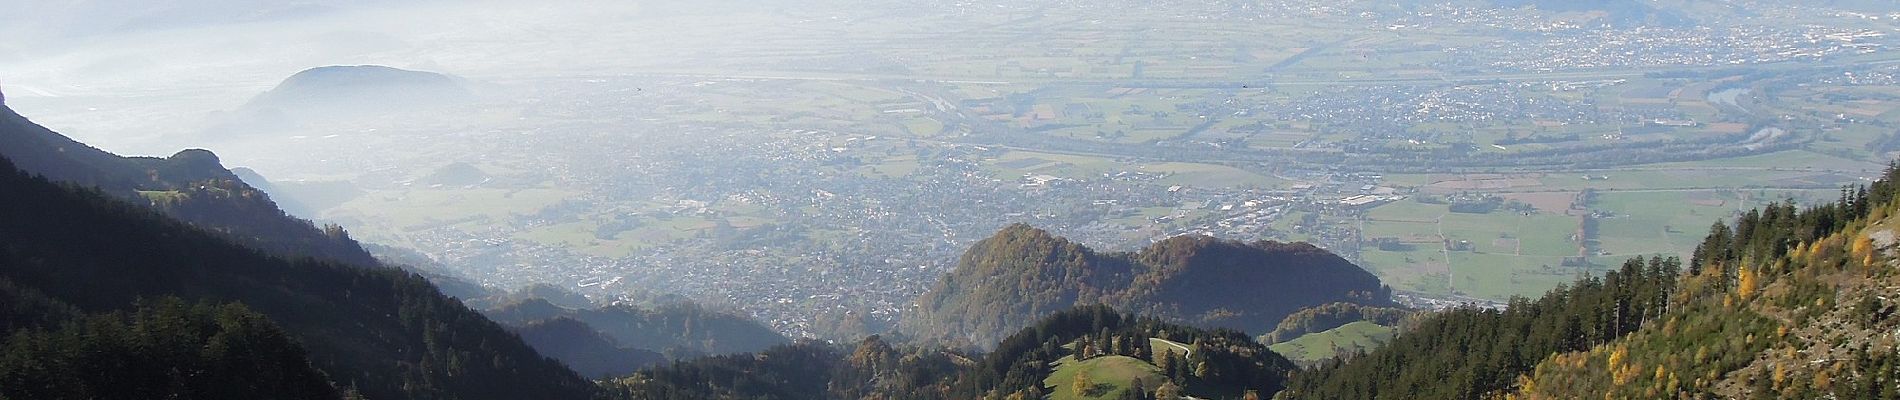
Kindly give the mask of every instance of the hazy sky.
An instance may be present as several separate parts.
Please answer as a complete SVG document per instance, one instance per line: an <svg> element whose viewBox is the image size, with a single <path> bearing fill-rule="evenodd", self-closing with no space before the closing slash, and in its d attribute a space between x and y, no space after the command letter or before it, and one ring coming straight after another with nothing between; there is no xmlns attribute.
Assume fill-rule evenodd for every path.
<svg viewBox="0 0 1900 400"><path fill-rule="evenodd" d="M210 112L231 109L296 72L317 66L371 64L449 73L474 78L525 78L637 68L681 47L688 36L701 41L713 40L705 30L690 33L667 24L691 22L691 17L653 24L651 8L618 1L488 2L251 1L247 0L174 1L34 1L0 17L0 35L22 39L0 42L0 80L14 108L44 124L113 151L135 154L164 153L182 144L154 142L169 131L196 129ZM743 35L747 27L708 24L706 28Z"/></svg>

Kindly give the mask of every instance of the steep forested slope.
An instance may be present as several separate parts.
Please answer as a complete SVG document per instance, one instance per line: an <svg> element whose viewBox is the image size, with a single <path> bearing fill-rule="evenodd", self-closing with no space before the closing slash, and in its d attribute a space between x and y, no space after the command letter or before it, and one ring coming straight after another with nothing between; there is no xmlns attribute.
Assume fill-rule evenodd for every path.
<svg viewBox="0 0 1900 400"><path fill-rule="evenodd" d="M1886 180L1875 184L1871 190L1843 197L1838 203L1803 209L1778 204L1740 217L1734 229L1716 228L1695 254L1700 268L1682 279L1684 290L1673 300L1677 311L1656 319L1632 335L1605 345L1549 357L1523 378L1512 397L1550 399L1588 397L1823 398L1858 399L1900 399L1900 337L1900 271L1896 271L1894 239L1899 234L1892 172Z"/></svg>
<svg viewBox="0 0 1900 400"><path fill-rule="evenodd" d="M1731 223L1718 223L1685 266L1668 259L1632 260L1602 279L1593 278L1555 290L1536 301L1518 300L1506 311L1463 309L1430 316L1386 346L1361 356L1297 374L1282 398L1312 399L1435 398L1895 398L1900 371L1896 369L1900 306L1893 288L1900 288L1894 245L1900 226L1892 216L1899 209L1900 173L1891 168L1884 177L1863 189L1844 191L1839 201L1805 208L1783 203L1748 212Z"/></svg>
<svg viewBox="0 0 1900 400"><path fill-rule="evenodd" d="M231 240L280 256L322 258L365 266L374 265L376 261L339 227L332 226L320 228L307 221L288 216L263 192L247 185L236 175L223 167L215 155L205 150L184 150L168 158L122 157L72 140L33 122L0 104L0 156L12 160L18 169L56 181L94 188L125 201L149 204L176 218L225 235Z"/></svg>
<svg viewBox="0 0 1900 400"><path fill-rule="evenodd" d="M0 278L13 297L40 299L41 307L23 312L27 317L2 324L11 327L43 327L57 313L72 311L99 313L128 309L137 299L173 296L196 302L240 303L271 319L311 351L311 359L339 385L355 388L372 398L585 398L595 387L552 360L541 357L505 329L439 292L421 277L393 269L349 265L317 259L286 260L227 241L224 236L206 232L101 192L60 186L17 170L9 161L0 163L0 243Z"/></svg>
<svg viewBox="0 0 1900 400"><path fill-rule="evenodd" d="M238 304L189 306L174 297L141 303L131 315L113 313L90 317L55 330L34 329L17 332L0 347L0 398L35 399L155 399L176 398L199 399L338 399L346 395L308 361L305 350L268 319Z"/></svg>
<svg viewBox="0 0 1900 400"><path fill-rule="evenodd" d="M1332 363L1295 375L1286 397L1308 399L1440 398L1445 399L1474 399L1512 386L1517 376L1551 353L1585 349L1628 333L1662 312L1677 276L1675 260L1655 259L1649 261L1633 260L1602 278L1589 278L1553 291L1536 301L1517 299L1504 311L1470 308L1451 310L1426 318L1379 349L1341 363Z"/></svg>

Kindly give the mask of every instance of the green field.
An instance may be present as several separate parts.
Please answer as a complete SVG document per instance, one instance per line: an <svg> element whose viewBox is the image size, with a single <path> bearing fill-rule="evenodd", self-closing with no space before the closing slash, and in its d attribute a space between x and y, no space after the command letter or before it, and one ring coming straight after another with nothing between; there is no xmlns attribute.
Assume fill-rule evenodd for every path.
<svg viewBox="0 0 1900 400"><path fill-rule="evenodd" d="M1854 171L1870 174L1877 174L1884 169L1886 165L1859 160L1850 159L1804 150L1792 150L1772 153L1722 159L1680 163L1649 164L1644 167L1667 168L1693 168L1726 167L1790 169L1808 169Z"/></svg>
<svg viewBox="0 0 1900 400"><path fill-rule="evenodd" d="M1171 174L1160 182L1164 184L1197 187L1253 188L1268 188L1282 186L1286 181L1281 179L1226 166L1209 164L1172 162L1140 165L1137 170L1146 172Z"/></svg>
<svg viewBox="0 0 1900 400"><path fill-rule="evenodd" d="M563 246L586 254L604 257L623 257L680 239L690 238L699 233L714 228L721 221L716 217L704 217L671 216L656 218L642 218L640 223L628 229L611 232L601 232L600 223L592 221L581 221L545 226L517 234L517 238L552 246ZM752 217L735 217L725 219L728 224L735 226L757 226L762 220Z"/></svg>
<svg viewBox="0 0 1900 400"><path fill-rule="evenodd" d="M1019 178L1027 174L1042 174L1071 179L1088 179L1097 178L1108 172L1121 170L1122 165L1110 159L1101 157L1046 153L1014 151L986 161L987 166L998 178L1007 180Z"/></svg>
<svg viewBox="0 0 1900 400"><path fill-rule="evenodd" d="M178 191L148 191L142 190L136 192L143 198L157 204L164 204L178 201L188 197L184 194Z"/></svg>
<svg viewBox="0 0 1900 400"><path fill-rule="evenodd" d="M505 221L519 215L532 213L576 196L575 192L553 189L429 188L398 191L376 191L365 194L326 212L325 219L345 222L353 231L366 239L396 243L406 243L402 236L407 233L441 227L475 223L488 224Z"/></svg>
<svg viewBox="0 0 1900 400"><path fill-rule="evenodd" d="M1158 367L1148 362L1125 356L1103 356L1076 363L1072 357L1065 357L1058 361L1053 372L1044 381L1045 386L1053 388L1049 398L1057 400L1082 399L1118 399L1122 392L1128 390L1131 383L1136 379L1140 379L1148 385L1153 386L1165 381ZM1076 374L1087 374L1096 387L1092 392L1097 396L1079 396L1076 390L1072 387Z"/></svg>
<svg viewBox="0 0 1900 400"><path fill-rule="evenodd" d="M1803 203L1826 200L1839 193L1831 189L1797 190L1742 189L1738 190L1661 190L1600 192L1585 211L1541 209L1529 215L1505 211L1482 214L1454 213L1445 205L1402 200L1369 210L1360 226L1365 239L1395 238L1411 248L1400 250L1382 250L1368 245L1359 254L1360 264L1397 289L1428 293L1450 293L1497 300L1518 296L1535 296L1576 278L1579 274L1594 273L1631 257L1683 256L1701 241L1711 223L1732 217L1736 212L1778 201L1794 200ZM1591 212L1599 213L1593 252L1585 253L1581 243L1574 238L1580 227L1580 216ZM1565 257L1587 256L1594 268L1562 267ZM1446 251L1448 242L1457 250Z"/></svg>
<svg viewBox="0 0 1900 400"><path fill-rule="evenodd" d="M1446 205L1401 201L1379 207L1369 212L1362 232L1366 238L1396 238L1410 249L1390 251L1369 248L1361 251L1361 263L1391 285L1402 290L1437 293L1454 290L1467 295L1501 299L1516 295L1535 295L1574 277L1572 272L1553 269L1564 257L1577 255L1577 244L1569 238L1578 225L1575 217L1543 213L1527 215L1501 211L1484 214L1452 213ZM1447 252L1447 242L1461 249Z"/></svg>
<svg viewBox="0 0 1900 400"><path fill-rule="evenodd" d="M1359 321L1326 331L1307 334L1288 341L1271 345L1270 349L1302 365L1308 365L1323 360L1332 358L1339 354L1371 349L1391 339L1395 332L1393 328L1364 321Z"/></svg>

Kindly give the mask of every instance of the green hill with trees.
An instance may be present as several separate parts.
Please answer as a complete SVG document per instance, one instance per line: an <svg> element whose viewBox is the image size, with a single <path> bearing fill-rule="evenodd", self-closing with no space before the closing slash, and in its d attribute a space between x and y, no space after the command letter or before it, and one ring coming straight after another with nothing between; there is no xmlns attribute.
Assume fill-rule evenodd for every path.
<svg viewBox="0 0 1900 400"><path fill-rule="evenodd" d="M1080 307L1053 313L1001 341L993 352L977 354L926 346L898 346L873 336L848 349L810 340L776 347L754 355L729 355L676 363L608 383L608 391L620 399L655 399L758 398L773 399L865 398L954 399L1126 398L1150 399L1189 395L1201 398L1235 398L1279 391L1294 365L1238 331L1204 330L1131 315L1100 305ZM1085 376L1078 387L1076 376Z"/></svg>
<svg viewBox="0 0 1900 400"><path fill-rule="evenodd" d="M1379 347L1394 336L1397 328L1366 321L1357 321L1331 329L1303 335L1293 339L1273 344L1269 348L1302 365L1310 365L1327 360L1350 356Z"/></svg>
<svg viewBox="0 0 1900 400"><path fill-rule="evenodd" d="M905 315L903 331L920 338L985 346L1045 315L1079 305L1097 304L1195 326L1263 332L1302 308L1337 302L1388 306L1390 292L1371 274L1349 262L1310 244L1263 241L1248 243L1197 236L1180 236L1161 241L1136 252L1099 252L1027 225L1015 224L972 246L960 259L957 268L919 298L917 311Z"/></svg>

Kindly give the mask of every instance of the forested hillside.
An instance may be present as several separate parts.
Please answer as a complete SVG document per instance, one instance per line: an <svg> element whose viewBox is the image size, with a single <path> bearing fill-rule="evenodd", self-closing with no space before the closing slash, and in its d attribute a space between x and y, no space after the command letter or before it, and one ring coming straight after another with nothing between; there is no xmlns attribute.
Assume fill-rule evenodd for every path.
<svg viewBox="0 0 1900 400"><path fill-rule="evenodd" d="M1679 310L1656 319L1622 340L1545 359L1526 375L1510 397L1544 399L1588 397L1666 397L1692 395L1714 398L1776 399L1780 398L1900 399L1900 336L1900 316L1896 316L1896 288L1900 288L1900 274L1895 265L1896 210L1897 176L1893 171L1866 191L1845 195L1839 202L1803 209L1785 204L1750 212L1737 220L1733 229L1716 228L1694 254L1699 267L1686 276L1672 306Z"/></svg>
<svg viewBox="0 0 1900 400"><path fill-rule="evenodd" d="M1308 244L1268 242L1243 243L1200 236L1183 236L1167 239L1133 253L1101 253L1027 225L1016 224L974 245L959 259L958 267L918 300L918 311L906 315L904 331L919 337L985 346L1045 315L1079 305L1108 304L1119 309L1196 326L1230 328L1256 332L1269 331L1286 316L1307 307L1336 302L1388 305L1389 291L1373 275L1339 257Z"/></svg>
<svg viewBox="0 0 1900 400"><path fill-rule="evenodd" d="M1421 312L1393 307L1381 307L1367 306L1351 303L1332 303L1301 310L1285 318L1270 331L1260 336L1260 341L1264 343L1276 343L1294 339L1302 335L1328 330L1354 322L1363 321L1385 326L1396 326L1406 319L1420 314Z"/></svg>
<svg viewBox="0 0 1900 400"><path fill-rule="evenodd" d="M1518 300L1506 311L1461 309L1430 316L1383 348L1295 375L1289 390L1278 396L1291 399L1456 398L1896 398L1896 327L1900 327L1892 288L1900 286L1894 260L1900 172L1890 168L1884 177L1863 189L1844 191L1839 201L1803 208L1783 203L1748 212L1731 223L1718 223L1686 264L1670 259L1631 260L1613 273L1554 290L1538 300Z"/></svg>
<svg viewBox="0 0 1900 400"><path fill-rule="evenodd" d="M1677 277L1675 260L1656 259L1649 261L1633 260L1602 278L1584 279L1572 287L1560 288L1537 300L1516 300L1504 311L1469 308L1451 310L1429 317L1376 350L1341 363L1326 364L1294 376L1287 398L1333 399L1371 399L1395 396L1423 398L1472 399L1511 387L1517 377L1549 354L1586 349L1628 333L1660 314Z"/></svg>
<svg viewBox="0 0 1900 400"><path fill-rule="evenodd" d="M121 157L73 140L32 122L0 104L0 155L10 159L19 170L55 181L93 188L124 201L149 204L173 217L224 235L230 240L281 257L314 257L363 266L376 265L376 260L338 226L317 227L310 222L287 215L263 192L246 184L235 174L224 168L215 154L204 150L184 150L168 158Z"/></svg>
<svg viewBox="0 0 1900 400"><path fill-rule="evenodd" d="M174 398L203 399L339 399L347 393L335 387L326 375L311 365L303 348L268 319L237 304L217 306L206 304L190 305L170 297L140 303L130 314L114 312L85 318L56 329L30 329L16 332L0 346L0 398L33 399L151 399Z"/></svg>
<svg viewBox="0 0 1900 400"><path fill-rule="evenodd" d="M101 192L62 186L26 174L0 160L0 221L0 277L13 297L31 298L7 313L10 319L0 327L52 329L52 324L76 313L107 313L131 308L138 299L174 296L191 302L240 303L273 321L311 352L309 357L337 386L358 390L370 398L586 398L595 390L592 384L532 350L505 329L439 292L422 277L394 269L356 266L315 259L285 260L226 241L221 235L212 234Z"/></svg>
<svg viewBox="0 0 1900 400"><path fill-rule="evenodd" d="M1105 398L1153 399L1185 396L1225 399L1276 392L1294 365L1239 332L1221 330L1207 331L1124 314L1104 306L1088 306L1054 313L1003 340L994 351L979 356L940 348L895 346L874 335L848 349L810 340L776 347L755 355L734 355L679 362L610 383L608 390L621 399L700 399L723 398L758 399L1039 399L1051 394L1063 398ZM1154 372L1141 375L1097 371L1120 367Z"/></svg>

